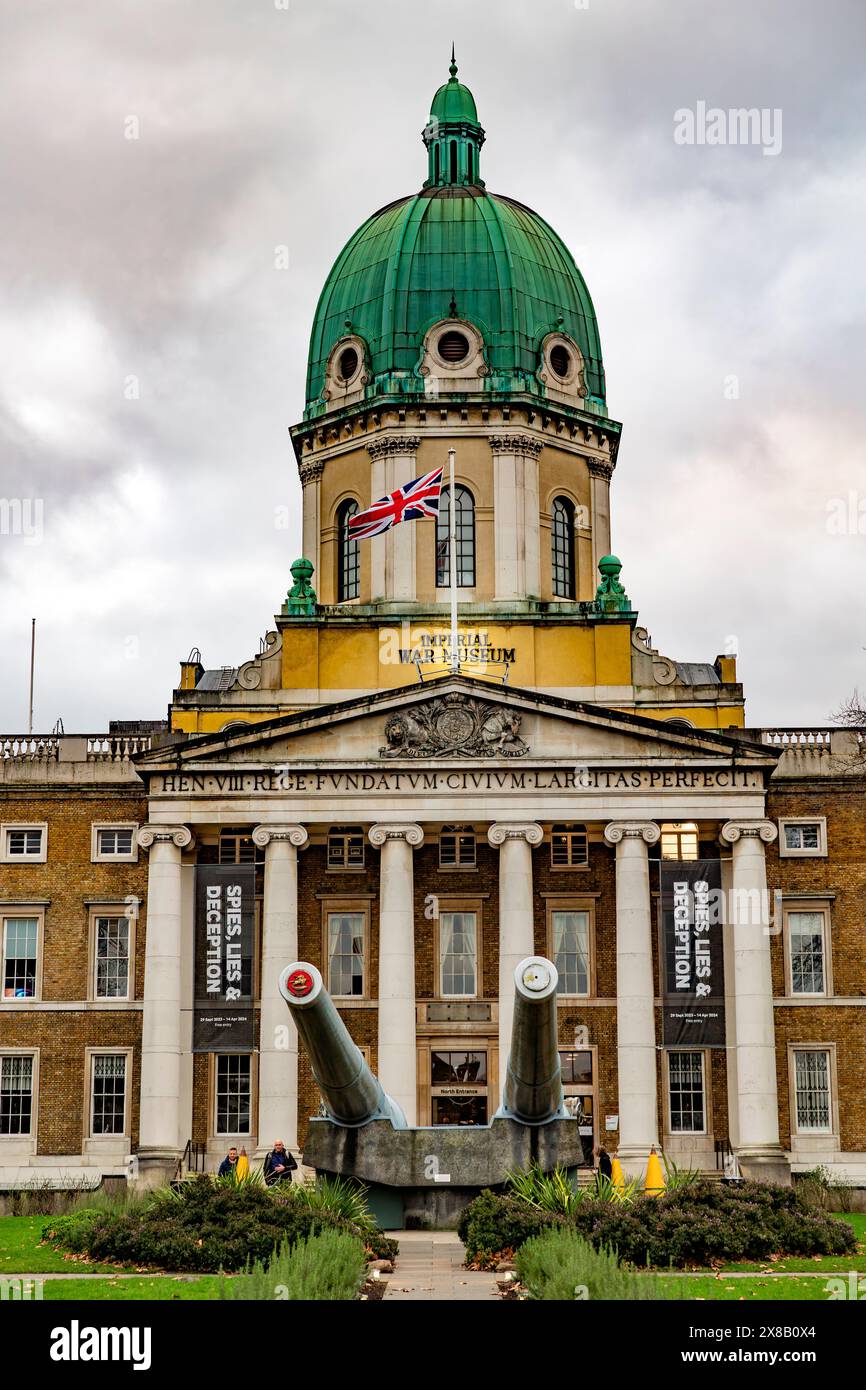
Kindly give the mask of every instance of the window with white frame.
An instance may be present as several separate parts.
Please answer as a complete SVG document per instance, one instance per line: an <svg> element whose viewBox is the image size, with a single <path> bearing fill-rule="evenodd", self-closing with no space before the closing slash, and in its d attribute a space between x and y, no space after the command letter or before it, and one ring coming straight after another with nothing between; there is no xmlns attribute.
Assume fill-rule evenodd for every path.
<svg viewBox="0 0 866 1390"><path fill-rule="evenodd" d="M477 913L473 911L442 911L439 921L439 950L440 992L443 998L475 997L478 991L477 928Z"/></svg>
<svg viewBox="0 0 866 1390"><path fill-rule="evenodd" d="M365 858L365 841L362 826L333 826L328 832L327 860L329 869L350 869L359 870L364 868Z"/></svg>
<svg viewBox="0 0 866 1390"><path fill-rule="evenodd" d="M788 929L788 941L791 991L793 995L820 996L826 994L825 939L825 912L819 909L813 910L789 909L786 913Z"/></svg>
<svg viewBox="0 0 866 1390"><path fill-rule="evenodd" d="M0 826L0 858L5 863L24 862L45 862L47 855L47 827L46 823L36 824L24 824L8 823Z"/></svg>
<svg viewBox="0 0 866 1390"><path fill-rule="evenodd" d="M134 862L137 858L137 825L129 823L111 825L95 824L92 828L92 850L91 857L94 862Z"/></svg>
<svg viewBox="0 0 866 1390"><path fill-rule="evenodd" d="M827 847L826 820L823 816L810 819L804 818L781 819L779 823L780 832L779 843L780 857L827 857Z"/></svg>
<svg viewBox="0 0 866 1390"><path fill-rule="evenodd" d="M91 1132L92 1136L115 1135L124 1135L126 1126L127 1053L106 1054L98 1053L92 1056L91 1095Z"/></svg>
<svg viewBox="0 0 866 1390"><path fill-rule="evenodd" d="M662 859L681 861L690 861L698 859L698 829L696 823L665 823L661 825L660 850Z"/></svg>
<svg viewBox="0 0 866 1390"><path fill-rule="evenodd" d="M24 1054L7 1054L0 1057L0 1136L30 1135L32 1131L34 1091L34 1056Z"/></svg>
<svg viewBox="0 0 866 1390"><path fill-rule="evenodd" d="M107 916L99 915L95 918L94 931L94 997L101 999L126 999L129 994L130 972L130 919L125 916Z"/></svg>
<svg viewBox="0 0 866 1390"><path fill-rule="evenodd" d="M363 997L365 984L364 969L366 913L354 911L331 911L327 917L328 949L328 989L331 994L340 997Z"/></svg>
<svg viewBox="0 0 866 1390"><path fill-rule="evenodd" d="M588 866L588 838L585 826L577 825L558 824L552 827L551 838L551 867L555 869L582 867Z"/></svg>
<svg viewBox="0 0 866 1390"><path fill-rule="evenodd" d="M590 914L588 910L554 909L551 913L551 953L559 975L558 994L568 996L587 996L590 992Z"/></svg>
<svg viewBox="0 0 866 1390"><path fill-rule="evenodd" d="M216 1083L215 1088L216 1113L215 1118L215 1135L243 1135L251 1133L252 1081L252 1057L248 1054L217 1054L215 1060Z"/></svg>
<svg viewBox="0 0 866 1390"><path fill-rule="evenodd" d="M35 916L5 916L2 921L3 934L2 945L2 959L3 975L2 990L4 999L34 999L37 993L39 928L39 919Z"/></svg>
<svg viewBox="0 0 866 1390"><path fill-rule="evenodd" d="M453 867L474 868L476 864L476 838L472 826L450 825L442 825L439 837L439 859L440 867Z"/></svg>
<svg viewBox="0 0 866 1390"><path fill-rule="evenodd" d="M824 1133L832 1131L831 1074L830 1051L823 1049L796 1049L794 1053L794 1076L796 1127L799 1132Z"/></svg>
<svg viewBox="0 0 866 1390"><path fill-rule="evenodd" d="M701 1134L706 1132L706 1109L704 1053L700 1051L670 1051L668 1055L668 1083L670 1134Z"/></svg>

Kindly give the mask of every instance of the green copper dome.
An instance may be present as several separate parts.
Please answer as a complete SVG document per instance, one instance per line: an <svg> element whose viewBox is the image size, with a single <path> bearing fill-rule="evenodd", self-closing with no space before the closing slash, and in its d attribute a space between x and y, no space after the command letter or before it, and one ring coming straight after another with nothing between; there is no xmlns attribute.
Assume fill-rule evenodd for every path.
<svg viewBox="0 0 866 1390"><path fill-rule="evenodd" d="M542 342L551 333L575 340L584 358L586 396L580 408L605 415L604 375L596 317L588 289L566 245L540 216L516 200L486 191L479 173L479 153L484 137L470 91L456 80L456 65L452 57L451 80L438 90L423 138L428 150L428 178L420 193L400 199L374 213L349 240L333 266L321 294L312 329L308 366L306 419L313 418L329 408L324 393L328 360L337 344L349 336L363 341L366 364L365 398L425 396L425 379L420 371L425 333L435 324L453 317L473 324L483 338L487 374L471 385L472 392L533 395L544 400Z"/></svg>

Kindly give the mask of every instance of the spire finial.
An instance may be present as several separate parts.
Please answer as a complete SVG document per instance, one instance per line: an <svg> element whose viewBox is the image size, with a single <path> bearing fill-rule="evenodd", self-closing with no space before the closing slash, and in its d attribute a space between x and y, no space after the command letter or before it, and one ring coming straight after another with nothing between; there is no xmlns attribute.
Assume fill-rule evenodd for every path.
<svg viewBox="0 0 866 1390"><path fill-rule="evenodd" d="M453 80L456 76L458 71L455 58L455 46L453 41L452 44L452 50L451 61L449 69L450 76Z"/></svg>

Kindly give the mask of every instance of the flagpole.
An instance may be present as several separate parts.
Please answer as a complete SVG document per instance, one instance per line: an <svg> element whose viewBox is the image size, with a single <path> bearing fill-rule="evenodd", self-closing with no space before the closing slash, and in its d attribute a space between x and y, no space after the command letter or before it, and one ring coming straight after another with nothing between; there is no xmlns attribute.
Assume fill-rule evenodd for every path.
<svg viewBox="0 0 866 1390"><path fill-rule="evenodd" d="M450 578L451 630L451 674L459 673L457 609L457 571L456 526L455 473L455 463L456 451L453 447L448 450L449 462L449 544Z"/></svg>

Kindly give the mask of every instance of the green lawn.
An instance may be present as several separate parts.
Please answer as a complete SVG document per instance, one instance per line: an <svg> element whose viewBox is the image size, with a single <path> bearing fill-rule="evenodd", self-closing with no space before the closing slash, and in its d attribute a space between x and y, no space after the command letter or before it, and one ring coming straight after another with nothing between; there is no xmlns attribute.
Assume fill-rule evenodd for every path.
<svg viewBox="0 0 866 1390"><path fill-rule="evenodd" d="M76 1257L67 1256L49 1245L40 1245L42 1229L51 1218L42 1216L10 1216L0 1217L0 1276L17 1273L54 1273L78 1270L82 1272L99 1272L105 1269L104 1265L89 1263Z"/></svg>
<svg viewBox="0 0 866 1390"><path fill-rule="evenodd" d="M143 1276L121 1279L108 1278L88 1280L47 1280L44 1289L44 1301L106 1301L137 1301L209 1300L219 1298L220 1275L204 1275L191 1280L170 1276L155 1277Z"/></svg>
<svg viewBox="0 0 866 1390"><path fill-rule="evenodd" d="M806 1278L762 1277L727 1279L722 1273L721 1277L702 1275L691 1277L665 1276L662 1282L666 1285L673 1285L668 1296L676 1301L828 1301L829 1295L823 1278Z"/></svg>

